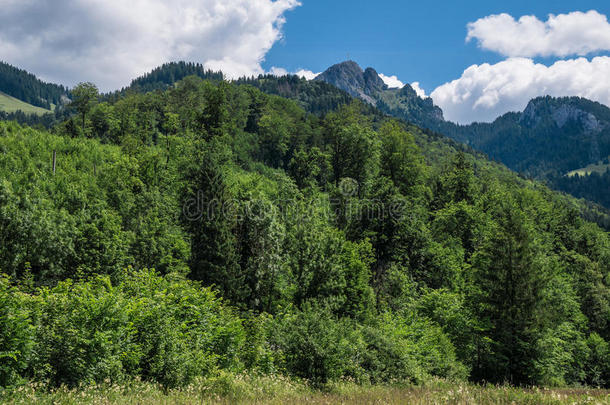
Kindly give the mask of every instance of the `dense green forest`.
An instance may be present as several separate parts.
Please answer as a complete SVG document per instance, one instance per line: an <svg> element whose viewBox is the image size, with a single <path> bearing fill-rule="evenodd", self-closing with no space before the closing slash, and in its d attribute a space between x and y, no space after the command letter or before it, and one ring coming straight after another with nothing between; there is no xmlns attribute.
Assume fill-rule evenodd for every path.
<svg viewBox="0 0 610 405"><path fill-rule="evenodd" d="M67 89L62 86L43 82L33 75L24 70L19 69L0 61L0 91L25 102L32 105L50 110L55 106L64 103L64 99L67 95Z"/></svg>
<svg viewBox="0 0 610 405"><path fill-rule="evenodd" d="M546 182L551 188L600 204L605 208L593 207L596 212L605 211L603 215L587 215L587 219L602 218L598 223L608 229L610 206L607 195L610 185L610 179L604 176L564 178L569 172L593 164L610 155L610 109L602 104L578 97L539 97L531 100L523 112L511 112L498 117L494 122L463 125L444 120L442 110L434 104L431 98L421 98L408 83L402 89L386 87L372 68L364 70L353 61L348 61L333 66L314 79L332 84L378 108L381 112L442 134L484 153L525 176Z"/></svg>
<svg viewBox="0 0 610 405"><path fill-rule="evenodd" d="M552 178L551 182L559 189L563 190L575 196L593 201L596 201L605 206L610 206L610 173L607 169L604 173L593 172L588 174L569 176L559 176Z"/></svg>
<svg viewBox="0 0 610 405"><path fill-rule="evenodd" d="M73 90L75 115L47 131L23 127L11 122L0 122L0 272L0 387L35 381L53 386L143 380L175 387L221 371L284 375L309 381L316 387L344 378L361 383L422 382L432 377L513 384L610 386L610 237L596 225L581 219L579 202L524 179L441 136L384 116L369 106L336 93L324 93L324 82L308 88L299 78L228 83L191 76L166 89L148 93L130 92L99 103L93 86L85 83Z"/></svg>

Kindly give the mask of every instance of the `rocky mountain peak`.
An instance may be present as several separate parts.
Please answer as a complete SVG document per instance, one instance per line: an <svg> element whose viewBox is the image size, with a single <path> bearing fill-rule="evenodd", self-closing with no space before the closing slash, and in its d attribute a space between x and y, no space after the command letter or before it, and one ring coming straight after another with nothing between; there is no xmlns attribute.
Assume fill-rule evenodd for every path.
<svg viewBox="0 0 610 405"><path fill-rule="evenodd" d="M375 103L374 95L378 92L387 89L387 87L374 68L368 68L364 71L355 61L347 61L332 66L324 72L318 76L315 80L327 82L345 91L351 95L362 99L374 105Z"/></svg>
<svg viewBox="0 0 610 405"><path fill-rule="evenodd" d="M544 121L548 122L552 120L558 128L562 128L567 124L572 122L581 125L584 132L596 132L601 131L603 125L594 114L591 110L590 101L576 97L555 98L548 96L531 99L521 117L520 122L526 126L533 127Z"/></svg>

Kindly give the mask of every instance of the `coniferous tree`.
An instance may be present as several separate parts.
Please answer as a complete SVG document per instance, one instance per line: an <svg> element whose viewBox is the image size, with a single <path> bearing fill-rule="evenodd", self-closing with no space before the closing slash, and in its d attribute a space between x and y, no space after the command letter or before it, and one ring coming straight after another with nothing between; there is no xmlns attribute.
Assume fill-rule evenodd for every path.
<svg viewBox="0 0 610 405"><path fill-rule="evenodd" d="M245 293L244 288L244 276L240 271L237 252L237 242L235 234L236 220L231 192L227 183L223 166L227 151L221 144L214 144L203 152L200 165L196 168L191 181L190 200L185 203L185 218L187 226L191 233L191 277L202 282L206 285L215 285L225 297L236 303L243 302Z"/></svg>

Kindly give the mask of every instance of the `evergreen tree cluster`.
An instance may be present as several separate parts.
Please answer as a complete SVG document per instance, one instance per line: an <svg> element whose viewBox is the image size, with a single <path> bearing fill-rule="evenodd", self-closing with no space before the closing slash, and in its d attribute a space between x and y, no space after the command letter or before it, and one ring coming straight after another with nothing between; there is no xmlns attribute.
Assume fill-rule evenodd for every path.
<svg viewBox="0 0 610 405"><path fill-rule="evenodd" d="M60 85L46 83L24 70L19 69L0 61L0 92L4 93L32 105L50 110L55 106L64 103L63 99L66 97L68 92L66 88Z"/></svg>

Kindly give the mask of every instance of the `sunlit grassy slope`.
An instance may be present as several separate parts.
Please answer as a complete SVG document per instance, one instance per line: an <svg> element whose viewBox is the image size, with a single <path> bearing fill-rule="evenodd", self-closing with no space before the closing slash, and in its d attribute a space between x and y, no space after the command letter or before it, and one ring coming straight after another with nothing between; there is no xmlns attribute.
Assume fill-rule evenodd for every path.
<svg viewBox="0 0 610 405"><path fill-rule="evenodd" d="M52 111L31 105L15 98L0 92L0 111L10 112L14 112L20 110L26 113L42 114L47 113Z"/></svg>
<svg viewBox="0 0 610 405"><path fill-rule="evenodd" d="M590 175L588 174L596 173L601 174L605 173L608 168L610 168L610 164L597 163L599 164L592 164L583 168L572 171L567 174L568 178L574 176L577 174L581 176Z"/></svg>

